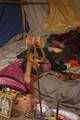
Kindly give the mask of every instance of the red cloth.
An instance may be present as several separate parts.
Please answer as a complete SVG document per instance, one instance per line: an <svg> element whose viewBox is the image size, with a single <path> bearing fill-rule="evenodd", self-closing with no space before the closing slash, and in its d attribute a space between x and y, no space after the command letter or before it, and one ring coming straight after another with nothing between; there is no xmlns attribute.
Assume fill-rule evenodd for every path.
<svg viewBox="0 0 80 120"><path fill-rule="evenodd" d="M80 65L77 60L73 59L69 61L71 67L80 67Z"/></svg>
<svg viewBox="0 0 80 120"><path fill-rule="evenodd" d="M78 28L74 31L79 32L80 32L80 27L77 27Z"/></svg>

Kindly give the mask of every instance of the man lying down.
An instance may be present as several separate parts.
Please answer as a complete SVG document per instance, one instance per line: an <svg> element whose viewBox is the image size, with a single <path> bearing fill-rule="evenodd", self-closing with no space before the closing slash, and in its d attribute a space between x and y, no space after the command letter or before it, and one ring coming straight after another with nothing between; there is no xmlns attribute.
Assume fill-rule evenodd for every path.
<svg viewBox="0 0 80 120"><path fill-rule="evenodd" d="M80 89L78 88L80 83L80 80L78 79L71 81L62 81L63 77L60 73L53 72L55 60L54 59L54 54L51 58L51 56L52 55L50 47L49 50L50 50L49 52L47 48L47 53L51 53L51 54L48 54L49 56L46 55L49 60L47 58L45 64L40 64L40 61L43 59L39 59L38 63L37 66L42 69L42 73L40 70L39 72L42 74L38 74L40 75L40 77L37 74L36 78L38 78L39 77L40 83L40 89L42 100L44 100L47 104L49 107L56 108L56 104L58 99L60 102L60 108L67 110L72 111L78 114L79 113L80 113L80 105L79 97ZM0 87L1 85L3 89L4 86L12 88L7 91L6 90L6 94L10 94L8 93L10 92L12 96L14 94L12 93L19 91L19 96L16 96L16 93L15 94L16 97L14 103L14 108L12 109L17 110L23 112L31 112L32 107L31 104L32 98L31 93L32 91L33 97L33 101L37 102L38 99L39 101L38 94L38 80L35 80L34 82L33 78L35 77L33 76L32 75L32 69L33 71L38 73L38 70L35 65L34 63L37 62L33 59L35 58L33 53L30 53L28 57L27 55L27 62L25 70L25 72L23 73L21 65L23 61L18 60L14 63L7 67L1 71L0 72ZM61 65L61 69L58 69L59 71L60 72L64 69L64 64L63 67ZM32 84L33 90L31 87L31 82ZM39 58L41 57L42 58L39 53ZM51 64L49 64L49 61L50 61ZM60 46L64 46L62 45L60 44ZM53 48L52 50L54 50ZM45 49L44 51L46 51ZM24 76L24 80L23 78ZM33 82L31 81L33 80ZM3 92L2 90L1 92Z"/></svg>
<svg viewBox="0 0 80 120"><path fill-rule="evenodd" d="M40 86L40 90L42 101L45 101L47 105L51 108L56 108L57 100L59 100L60 105L60 109L68 110L77 114L79 114L80 112L80 78L78 78L75 80L70 80L64 81L63 78L60 73L54 71L50 69L48 70L47 68L42 70L44 71L40 74L39 79ZM31 61L33 61L34 57L31 53L27 62L26 71L24 75L24 79L25 83L31 84L29 83L31 82L30 75L32 70L32 66L35 64ZM39 102L39 95L38 80L34 80L36 81L33 81L33 101L38 102ZM34 67L36 70L38 74L38 69Z"/></svg>

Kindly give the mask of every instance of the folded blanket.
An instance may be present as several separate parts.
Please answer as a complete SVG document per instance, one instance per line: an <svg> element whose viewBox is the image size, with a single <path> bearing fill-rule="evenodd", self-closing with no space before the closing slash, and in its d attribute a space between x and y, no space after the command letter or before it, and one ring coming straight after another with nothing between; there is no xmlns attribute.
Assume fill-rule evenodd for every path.
<svg viewBox="0 0 80 120"><path fill-rule="evenodd" d="M0 85L1 89L3 87L9 87L16 90L20 91L24 93L28 92L27 91L26 87L23 80L23 72L21 68L21 66L22 60L16 60L15 63L12 64L8 66L2 70L0 72Z"/></svg>

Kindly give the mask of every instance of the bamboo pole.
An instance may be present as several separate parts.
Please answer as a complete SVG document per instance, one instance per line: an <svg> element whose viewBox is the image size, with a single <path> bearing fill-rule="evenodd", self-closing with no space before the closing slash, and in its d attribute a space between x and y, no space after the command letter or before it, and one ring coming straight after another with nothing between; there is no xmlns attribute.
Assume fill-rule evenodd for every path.
<svg viewBox="0 0 80 120"><path fill-rule="evenodd" d="M23 40L26 36L25 35L26 31L25 27L26 29L25 25L26 27L26 17L24 9L24 4L21 5L22 17L22 36ZM24 0L21 0L21 2L24 2Z"/></svg>
<svg viewBox="0 0 80 120"><path fill-rule="evenodd" d="M48 4L48 2L33 2L21 1L13 1L3 0L5 1L1 0L0 0L0 4L31 4L35 5L35 4L39 5L37 4L45 5L43 4Z"/></svg>

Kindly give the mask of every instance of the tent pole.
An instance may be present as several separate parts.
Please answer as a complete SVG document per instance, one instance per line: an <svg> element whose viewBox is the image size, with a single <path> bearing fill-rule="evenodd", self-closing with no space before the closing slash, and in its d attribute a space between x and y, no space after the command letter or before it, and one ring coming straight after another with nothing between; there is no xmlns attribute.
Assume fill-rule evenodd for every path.
<svg viewBox="0 0 80 120"><path fill-rule="evenodd" d="M0 0L0 4L31 4L35 5L35 4L39 5L37 4L45 5L43 4L48 4L48 2L31 2L23 1L21 0L21 2L19 1L13 1L3 0L5 1L1 0Z"/></svg>
<svg viewBox="0 0 80 120"><path fill-rule="evenodd" d="M24 4L21 5L22 17L22 38L24 39L26 36L26 28L25 30L26 22L26 18L24 10ZM21 2L24 2L24 0L21 0Z"/></svg>

